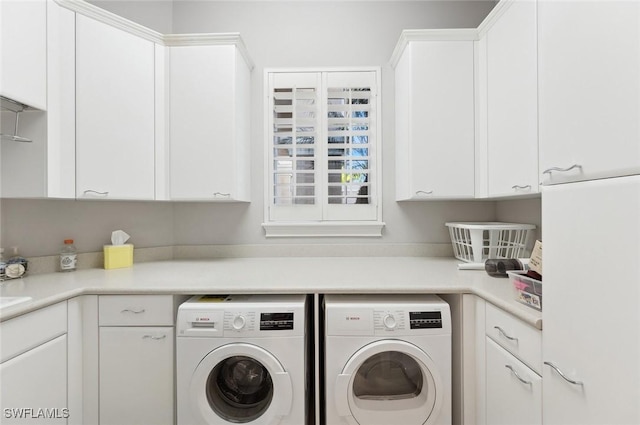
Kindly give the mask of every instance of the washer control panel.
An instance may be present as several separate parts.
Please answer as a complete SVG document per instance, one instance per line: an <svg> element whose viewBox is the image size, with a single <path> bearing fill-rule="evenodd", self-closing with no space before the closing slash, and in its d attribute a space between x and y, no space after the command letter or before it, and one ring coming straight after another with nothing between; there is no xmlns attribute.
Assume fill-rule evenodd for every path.
<svg viewBox="0 0 640 425"><path fill-rule="evenodd" d="M374 329L377 331L388 331L401 330L406 329L405 313L401 311L375 310L373 315L374 323Z"/></svg>
<svg viewBox="0 0 640 425"><path fill-rule="evenodd" d="M285 330L294 330L294 312L273 312L271 313L260 313L260 331Z"/></svg>
<svg viewBox="0 0 640 425"><path fill-rule="evenodd" d="M409 312L410 324L410 329L440 329L443 327L442 320L442 313L439 311L423 311L421 312Z"/></svg>

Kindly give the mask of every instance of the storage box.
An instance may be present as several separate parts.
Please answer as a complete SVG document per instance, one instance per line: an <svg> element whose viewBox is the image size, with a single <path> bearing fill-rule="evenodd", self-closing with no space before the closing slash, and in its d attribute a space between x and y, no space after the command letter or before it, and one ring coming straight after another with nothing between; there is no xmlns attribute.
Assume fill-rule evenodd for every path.
<svg viewBox="0 0 640 425"><path fill-rule="evenodd" d="M111 269L131 267L133 263L133 252L134 246L131 244L126 244L122 245L104 245L103 249L104 253L104 269Z"/></svg>
<svg viewBox="0 0 640 425"><path fill-rule="evenodd" d="M538 310L542 310L542 282L526 275L526 271L507 271L516 292L516 300L522 303Z"/></svg>
<svg viewBox="0 0 640 425"><path fill-rule="evenodd" d="M497 222L474 222L468 223L452 222L446 224L449 229L455 257L465 262L482 263L488 259L526 258L530 255L528 249L533 243L533 231L537 226L530 224L507 223Z"/></svg>

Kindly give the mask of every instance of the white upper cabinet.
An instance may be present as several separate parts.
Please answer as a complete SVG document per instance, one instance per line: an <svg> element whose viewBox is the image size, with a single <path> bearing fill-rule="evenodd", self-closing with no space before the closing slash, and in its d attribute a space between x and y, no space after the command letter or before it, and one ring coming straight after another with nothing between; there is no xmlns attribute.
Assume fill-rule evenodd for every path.
<svg viewBox="0 0 640 425"><path fill-rule="evenodd" d="M38 109L45 110L47 102L47 15L47 0L1 0L0 5L0 46L2 69L0 73L0 95L14 100Z"/></svg>
<svg viewBox="0 0 640 425"><path fill-rule="evenodd" d="M396 102L396 200L474 198L474 46L475 30L425 31L404 31L391 63L395 66Z"/></svg>
<svg viewBox="0 0 640 425"><path fill-rule="evenodd" d="M540 171L543 184L548 184L640 173L640 69L640 1L541 1L538 6L539 58L539 103Z"/></svg>
<svg viewBox="0 0 640 425"><path fill-rule="evenodd" d="M75 198L75 13L58 5L54 0L46 0L46 68L48 84L46 86L46 112L32 109L20 114L17 135L31 139L30 143L3 141L0 147L2 196L8 198ZM15 114L8 112L2 112L3 133L14 134ZM3 61L2 66L4 71L8 64Z"/></svg>
<svg viewBox="0 0 640 425"><path fill-rule="evenodd" d="M486 33L487 133L487 149L488 197L495 197L524 195L538 192L538 137L537 102L537 45L536 2L531 0L518 0L504 3L507 8Z"/></svg>
<svg viewBox="0 0 640 425"><path fill-rule="evenodd" d="M155 43L96 20L77 14L76 28L76 198L136 199L150 200L155 198L155 79Z"/></svg>
<svg viewBox="0 0 640 425"><path fill-rule="evenodd" d="M223 45L173 46L169 48L170 155L170 198L174 200L249 201L249 195L250 79L251 66L236 44Z"/></svg>

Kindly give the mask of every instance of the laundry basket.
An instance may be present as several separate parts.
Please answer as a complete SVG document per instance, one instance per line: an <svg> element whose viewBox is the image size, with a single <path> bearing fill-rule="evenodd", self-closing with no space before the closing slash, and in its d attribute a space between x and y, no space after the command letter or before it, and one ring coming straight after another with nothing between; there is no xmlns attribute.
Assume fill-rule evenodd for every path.
<svg viewBox="0 0 640 425"><path fill-rule="evenodd" d="M530 255L529 251L533 241L533 231L537 226L530 224L525 224L494 222L451 222L446 224L449 230L455 257L463 261L473 263L482 263L487 259L523 258Z"/></svg>

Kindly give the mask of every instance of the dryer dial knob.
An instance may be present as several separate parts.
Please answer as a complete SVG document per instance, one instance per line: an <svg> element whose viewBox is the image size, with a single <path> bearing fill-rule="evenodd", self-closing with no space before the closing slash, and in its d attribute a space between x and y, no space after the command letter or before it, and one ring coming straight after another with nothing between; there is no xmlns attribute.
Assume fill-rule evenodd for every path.
<svg viewBox="0 0 640 425"><path fill-rule="evenodd" d="M232 323L232 328L235 330L240 330L244 328L246 323L246 318L242 315L237 315L233 318Z"/></svg>
<svg viewBox="0 0 640 425"><path fill-rule="evenodd" d="M386 329L390 330L394 329L397 325L397 323L395 317L391 314L386 314L383 318L383 324Z"/></svg>

